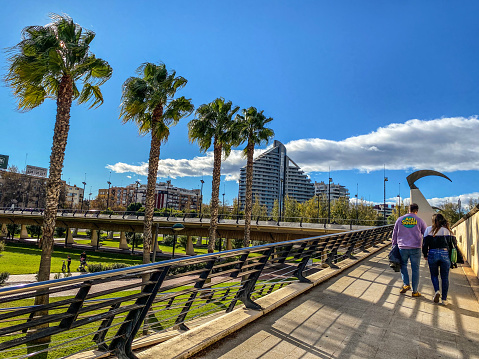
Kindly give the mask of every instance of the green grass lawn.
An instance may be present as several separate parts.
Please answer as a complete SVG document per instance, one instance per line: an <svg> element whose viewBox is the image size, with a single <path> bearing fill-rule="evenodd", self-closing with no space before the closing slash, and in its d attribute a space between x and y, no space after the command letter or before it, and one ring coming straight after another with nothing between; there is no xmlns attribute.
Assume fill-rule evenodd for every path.
<svg viewBox="0 0 479 359"><path fill-rule="evenodd" d="M10 243L6 242L5 251L1 253L0 262L0 272L8 272L12 275L17 274L33 274L37 272L40 264L41 250L35 245L31 245L16 243ZM119 262L134 265L142 264L142 257L119 254L102 252L86 251L88 262L95 262L108 263ZM73 273L79 265L79 258L82 250L67 248L68 249L58 248L52 253L51 270L52 274L61 272L62 265L62 261L67 259L69 253L72 259L71 270Z"/></svg>

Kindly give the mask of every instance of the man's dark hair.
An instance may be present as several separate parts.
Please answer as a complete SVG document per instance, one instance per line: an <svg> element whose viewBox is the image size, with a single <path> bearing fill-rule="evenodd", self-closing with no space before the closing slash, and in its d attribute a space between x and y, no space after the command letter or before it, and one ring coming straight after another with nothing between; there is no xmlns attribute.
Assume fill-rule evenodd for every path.
<svg viewBox="0 0 479 359"><path fill-rule="evenodd" d="M409 207L410 213L417 212L419 208L419 206L415 203L411 203Z"/></svg>

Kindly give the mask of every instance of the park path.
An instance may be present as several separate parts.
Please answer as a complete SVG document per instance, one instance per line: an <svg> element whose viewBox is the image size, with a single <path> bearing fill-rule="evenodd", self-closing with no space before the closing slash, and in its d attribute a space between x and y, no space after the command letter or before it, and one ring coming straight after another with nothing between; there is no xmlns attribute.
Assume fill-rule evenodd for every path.
<svg viewBox="0 0 479 359"><path fill-rule="evenodd" d="M432 303L433 289L430 279L427 264L422 260L420 285L419 289L423 296L419 298L412 298L410 290L407 294L398 294L401 283L400 274L392 271L387 264L387 250L383 250L349 269L339 276L323 283L222 340L211 348L194 356L202 359L253 358L293 359L326 358L462 358L479 359L479 302L470 283L477 287L477 277L467 276L471 268L457 268L450 272L449 306Z"/></svg>

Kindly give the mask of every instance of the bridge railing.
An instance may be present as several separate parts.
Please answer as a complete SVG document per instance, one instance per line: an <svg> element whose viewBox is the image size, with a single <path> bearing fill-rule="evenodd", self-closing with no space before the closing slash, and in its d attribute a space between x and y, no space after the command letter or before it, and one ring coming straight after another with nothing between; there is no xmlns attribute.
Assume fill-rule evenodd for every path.
<svg viewBox="0 0 479 359"><path fill-rule="evenodd" d="M101 355L112 353L121 358L132 358L132 342L141 335L149 339L163 335L174 328L187 331L198 316L231 311L242 302L247 308L261 309L254 300L292 282L308 282L306 276L327 266L335 267L337 262L345 258L354 258L354 254L368 249L389 238L392 232L392 225L368 229L315 237L233 250L182 259L177 259L114 270L0 289L0 357L25 358L33 354L49 353L49 357L57 358L89 350L99 350ZM49 301L42 301L48 295Z"/></svg>
<svg viewBox="0 0 479 359"><path fill-rule="evenodd" d="M325 228L330 224L348 225L352 229L354 225L371 226L386 224L381 220L369 220L357 218L342 218L332 217L328 218L314 217L287 217L283 216L279 218L270 216L252 216L251 220L253 224L264 224L280 226L289 223L299 223L300 227L310 224L316 225L320 225ZM58 217L74 217L97 218L105 218L140 219L144 219L144 212L136 211L87 210L71 209L60 209L56 212ZM154 217L170 221L185 221L189 219L195 219L201 222L210 220L210 214L206 213L188 212L185 213L159 210L154 212ZM0 213L22 214L43 215L44 209L40 208L0 208ZM234 221L238 224L243 224L245 217L243 214L231 213L220 213L218 216L218 223Z"/></svg>

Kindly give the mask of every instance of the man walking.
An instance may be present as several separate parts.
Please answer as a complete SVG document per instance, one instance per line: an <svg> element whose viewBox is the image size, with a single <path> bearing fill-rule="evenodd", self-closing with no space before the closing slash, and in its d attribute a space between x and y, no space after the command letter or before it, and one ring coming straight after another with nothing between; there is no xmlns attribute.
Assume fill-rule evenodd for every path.
<svg viewBox="0 0 479 359"><path fill-rule="evenodd" d="M411 289L407 265L409 259L411 263L413 298L422 296L418 291L419 275L419 268L421 256L422 238L427 226L423 220L417 216L418 206L416 203L412 203L409 207L409 213L406 214L398 218L394 227L392 241L392 245L398 245L402 261L401 266L401 274L403 282L403 286L400 291L400 293L405 293Z"/></svg>

